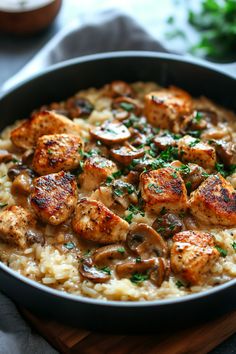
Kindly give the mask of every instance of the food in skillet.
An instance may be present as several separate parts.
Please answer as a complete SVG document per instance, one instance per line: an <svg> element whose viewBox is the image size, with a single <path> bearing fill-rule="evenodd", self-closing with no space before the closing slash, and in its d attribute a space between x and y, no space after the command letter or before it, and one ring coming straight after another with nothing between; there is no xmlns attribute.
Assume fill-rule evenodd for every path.
<svg viewBox="0 0 236 354"><path fill-rule="evenodd" d="M153 83L139 83L130 84L120 81L115 81L99 89L87 89L64 101L44 106L32 113L31 117L5 129L0 136L0 259L11 268L32 279L54 288L80 295L96 298L115 300L150 300L181 296L208 289L236 277L236 150L236 118L234 114L204 98L194 99L187 92L175 87L163 88Z"/></svg>

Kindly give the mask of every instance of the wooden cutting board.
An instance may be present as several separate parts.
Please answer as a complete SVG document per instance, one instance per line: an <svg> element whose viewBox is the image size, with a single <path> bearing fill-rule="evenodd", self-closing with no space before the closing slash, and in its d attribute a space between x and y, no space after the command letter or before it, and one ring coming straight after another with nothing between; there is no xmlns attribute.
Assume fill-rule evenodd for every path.
<svg viewBox="0 0 236 354"><path fill-rule="evenodd" d="M22 312L24 316L39 333L52 345L61 353L70 354L150 354L204 354L213 349L234 333L236 333L236 311L209 322L184 330L168 333L157 333L154 335L135 336L121 335L115 335L93 332L83 329L70 327L57 322L37 317L23 308Z"/></svg>

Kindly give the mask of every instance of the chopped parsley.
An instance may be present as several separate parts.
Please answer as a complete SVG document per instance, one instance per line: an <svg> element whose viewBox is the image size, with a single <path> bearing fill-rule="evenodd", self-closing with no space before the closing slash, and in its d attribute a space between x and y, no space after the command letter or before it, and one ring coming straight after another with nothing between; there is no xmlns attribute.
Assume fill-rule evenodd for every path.
<svg viewBox="0 0 236 354"><path fill-rule="evenodd" d="M186 175L190 174L191 171L189 166L187 165L183 165L185 164L181 165L182 166L176 168L175 167L176 171L178 171L182 174Z"/></svg>
<svg viewBox="0 0 236 354"><path fill-rule="evenodd" d="M91 250L89 249L85 251L83 255L86 256L90 256L91 252Z"/></svg>
<svg viewBox="0 0 236 354"><path fill-rule="evenodd" d="M133 110L134 109L134 105L130 103L125 102L121 102L120 105L120 107L129 112Z"/></svg>
<svg viewBox="0 0 236 354"><path fill-rule="evenodd" d="M138 208L140 207L135 206L131 204L130 203L130 207L129 205L128 211L130 211L130 213L128 215L124 217L124 221L125 219L128 223L132 223L131 222L134 216L135 215L139 213L142 217L143 216L146 214Z"/></svg>
<svg viewBox="0 0 236 354"><path fill-rule="evenodd" d="M195 147L200 141L199 137L198 139L197 137L195 140L189 143L189 147Z"/></svg>
<svg viewBox="0 0 236 354"><path fill-rule="evenodd" d="M164 207L163 206L160 212L160 215L165 215L167 211L168 210Z"/></svg>
<svg viewBox="0 0 236 354"><path fill-rule="evenodd" d="M136 263L140 263L141 261L141 257L140 256L135 259Z"/></svg>
<svg viewBox="0 0 236 354"><path fill-rule="evenodd" d="M117 250L119 253L124 254L125 252L125 248L123 247L118 247Z"/></svg>
<svg viewBox="0 0 236 354"><path fill-rule="evenodd" d="M130 118L122 123L128 128L132 126L134 124L138 122L139 122L140 118L131 113Z"/></svg>
<svg viewBox="0 0 236 354"><path fill-rule="evenodd" d="M211 175L205 172L202 172L202 176L206 178L207 178Z"/></svg>
<svg viewBox="0 0 236 354"><path fill-rule="evenodd" d="M184 287L184 284L179 280L177 280L175 284L178 288Z"/></svg>
<svg viewBox="0 0 236 354"><path fill-rule="evenodd" d="M74 249L75 248L75 244L72 242L68 242L64 244L64 247L68 249L69 250Z"/></svg>
<svg viewBox="0 0 236 354"><path fill-rule="evenodd" d="M171 175L172 177L176 179L178 176L176 172L173 172Z"/></svg>
<svg viewBox="0 0 236 354"><path fill-rule="evenodd" d="M218 245L215 246L215 247L219 252L222 258L223 256L225 258L226 257L228 253L227 250L226 250L222 248Z"/></svg>
<svg viewBox="0 0 236 354"><path fill-rule="evenodd" d="M111 271L110 267L106 266L102 268L100 268L101 271L109 275L111 275Z"/></svg>
<svg viewBox="0 0 236 354"><path fill-rule="evenodd" d="M124 193L125 192L120 189L114 189L113 193L117 196L119 197L123 195Z"/></svg>
<svg viewBox="0 0 236 354"><path fill-rule="evenodd" d="M177 147L169 146L166 150L162 151L160 155L159 154L159 158L163 160L165 162L170 162L176 160L178 157L178 149Z"/></svg>
<svg viewBox="0 0 236 354"><path fill-rule="evenodd" d="M188 192L192 191L191 190L192 184L189 180L187 183L186 181L186 187Z"/></svg>
<svg viewBox="0 0 236 354"><path fill-rule="evenodd" d="M104 182L108 185L111 184L113 180L121 176L122 174L122 172L121 171L117 171L117 172L112 173L112 175L107 177L106 182Z"/></svg>
<svg viewBox="0 0 236 354"><path fill-rule="evenodd" d="M202 133L200 130L196 130L192 131L188 131L187 134L193 136L191 137L199 138L200 138L200 137Z"/></svg>
<svg viewBox="0 0 236 354"><path fill-rule="evenodd" d="M148 185L148 189L155 192L155 193L159 194L163 193L163 188L158 186L157 185L153 183L149 183Z"/></svg>
<svg viewBox="0 0 236 354"><path fill-rule="evenodd" d="M145 274L135 273L131 276L130 281L136 284L138 284L144 281L149 279L149 278L148 274Z"/></svg>
<svg viewBox="0 0 236 354"><path fill-rule="evenodd" d="M3 208L7 206L8 204L7 203L3 204L5 203L0 203L0 208Z"/></svg>
<svg viewBox="0 0 236 354"><path fill-rule="evenodd" d="M236 165L233 164L231 165L226 169L226 168L223 163L216 163L215 165L215 169L224 177L226 177L230 175L236 171Z"/></svg>
<svg viewBox="0 0 236 354"><path fill-rule="evenodd" d="M232 244L232 248L236 251L236 243L235 240Z"/></svg>
<svg viewBox="0 0 236 354"><path fill-rule="evenodd" d="M47 150L47 151L49 155L52 155L53 153L54 152L50 149Z"/></svg>
<svg viewBox="0 0 236 354"><path fill-rule="evenodd" d="M204 117L203 113L196 111L195 110L194 115L193 121L199 123L202 119Z"/></svg>

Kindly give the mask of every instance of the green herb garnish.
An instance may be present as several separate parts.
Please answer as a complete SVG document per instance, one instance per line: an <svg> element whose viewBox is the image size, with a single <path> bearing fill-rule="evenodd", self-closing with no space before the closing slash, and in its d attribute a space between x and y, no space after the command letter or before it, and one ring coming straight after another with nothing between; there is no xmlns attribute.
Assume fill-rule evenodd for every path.
<svg viewBox="0 0 236 354"><path fill-rule="evenodd" d="M197 145L200 141L200 139L195 139L195 140L189 143L189 147L193 147Z"/></svg>
<svg viewBox="0 0 236 354"><path fill-rule="evenodd" d="M153 191L158 194L164 193L163 192L163 188L158 186L157 185L153 183L149 183L148 185L148 189Z"/></svg>
<svg viewBox="0 0 236 354"><path fill-rule="evenodd" d="M131 276L130 281L132 282L136 284L137 284L149 279L149 278L148 274L145 274L135 273Z"/></svg>
<svg viewBox="0 0 236 354"><path fill-rule="evenodd" d="M134 105L130 103L125 102L121 102L120 105L120 107L129 112L133 110L134 109Z"/></svg>
<svg viewBox="0 0 236 354"><path fill-rule="evenodd" d="M109 275L111 275L111 270L108 266L104 266L106 267L100 268L101 271Z"/></svg>
<svg viewBox="0 0 236 354"><path fill-rule="evenodd" d="M121 247L117 248L117 251L122 254L126 253L125 252L125 248L124 247Z"/></svg>
<svg viewBox="0 0 236 354"><path fill-rule="evenodd" d="M1 203L0 204L0 208L3 208L7 206L9 204L5 203L7 204Z"/></svg>
<svg viewBox="0 0 236 354"><path fill-rule="evenodd" d="M228 253L227 250L224 249L217 245L215 247L219 252L221 256L225 258L226 257Z"/></svg>
<svg viewBox="0 0 236 354"><path fill-rule="evenodd" d="M236 243L235 240L232 244L232 248L236 251Z"/></svg>
<svg viewBox="0 0 236 354"><path fill-rule="evenodd" d="M178 288L184 287L184 284L179 280L177 280L175 284Z"/></svg>

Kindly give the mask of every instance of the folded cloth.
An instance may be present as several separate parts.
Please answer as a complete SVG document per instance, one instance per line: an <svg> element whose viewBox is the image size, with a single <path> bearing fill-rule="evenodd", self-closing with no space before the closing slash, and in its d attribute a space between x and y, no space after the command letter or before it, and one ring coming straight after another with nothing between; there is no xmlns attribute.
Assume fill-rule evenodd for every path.
<svg viewBox="0 0 236 354"><path fill-rule="evenodd" d="M133 19L126 15L121 13L116 10L109 10L90 17L74 21L69 25L63 29L53 38L47 44L23 69L10 79L3 85L2 89L6 90L28 77L53 64L85 55L103 52L107 52L129 50L142 50L166 52L166 48L149 34Z"/></svg>
<svg viewBox="0 0 236 354"><path fill-rule="evenodd" d="M4 90L8 89L17 83L33 74L38 72L46 67L58 62L88 54L110 51L131 50L140 50L165 51L164 47L154 39L131 18L116 11L109 11L86 20L71 24L56 35L26 66L14 77L5 83ZM42 338L33 332L19 314L14 304L7 298L0 293L0 312L1 316L0 323L0 354L53 354L57 352Z"/></svg>

